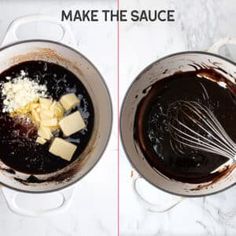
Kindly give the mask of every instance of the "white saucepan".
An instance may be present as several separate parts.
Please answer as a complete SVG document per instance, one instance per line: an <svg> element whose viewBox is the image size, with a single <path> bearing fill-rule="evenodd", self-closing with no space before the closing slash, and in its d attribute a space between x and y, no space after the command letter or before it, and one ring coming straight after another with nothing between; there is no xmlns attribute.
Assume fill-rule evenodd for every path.
<svg viewBox="0 0 236 236"><path fill-rule="evenodd" d="M96 164L101 157L105 149L108 142L111 130L112 120L112 108L111 101L107 87L102 76L93 64L87 58L77 51L64 43L72 40L70 29L66 25L56 21L50 17L40 16L29 16L18 19L11 24L4 40L4 44L11 42L13 43L3 46L0 53L0 73L5 70L21 62L36 60L42 60L55 63L65 67L76 75L86 88L91 98L94 108L94 126L91 137L87 146L78 159L66 167L54 173L39 175L34 176L40 181L34 182L26 181L30 176L27 174L16 171L9 171L9 167L0 161L0 183L12 189L25 192L34 193L46 193L62 189L78 181L90 171ZM37 40L17 41L16 30L20 25L30 22L39 22L41 21L57 24L62 30L62 37L57 42L46 40Z"/></svg>
<svg viewBox="0 0 236 236"><path fill-rule="evenodd" d="M142 71L133 82L128 91L124 99L121 115L121 137L124 149L128 158L133 166L141 176L154 186L169 193L171 193L182 196L187 196L189 197L209 195L226 189L235 184L236 180L236 171L234 167L222 178L215 182L203 183L199 184L185 183L171 179L159 172L153 169L146 160L144 154L138 146L134 139L134 127L135 115L138 104L145 95L141 92L145 89L149 87L153 84L179 71L193 71L192 63L209 66L211 68L216 68L215 64L220 69L214 69L222 72L227 79L234 83L235 83L236 73L236 67L235 63L227 59L216 54L223 45L228 44L236 44L235 40L231 39L224 39L217 43L209 50L216 53L214 54L207 52L182 52L167 56L155 62ZM139 177L134 179L134 189L138 197L143 198L137 190L136 182ZM180 198L176 199L178 200L166 208L170 208L179 202Z"/></svg>

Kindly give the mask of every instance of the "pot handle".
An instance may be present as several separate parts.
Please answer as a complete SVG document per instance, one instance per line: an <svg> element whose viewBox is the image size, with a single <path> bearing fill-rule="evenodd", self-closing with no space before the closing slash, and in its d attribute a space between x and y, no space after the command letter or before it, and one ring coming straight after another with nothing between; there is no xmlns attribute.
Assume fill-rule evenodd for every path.
<svg viewBox="0 0 236 236"><path fill-rule="evenodd" d="M167 212L172 209L180 203L186 198L178 196L177 196L161 191L161 194L165 194L166 196L167 197L172 199L168 202L168 201L166 198L165 201L161 200L160 201L157 205L157 203L152 203L146 199L145 198L139 191L137 187L137 184L140 179L143 179L140 175L135 172L134 172L132 181L133 189L137 199L142 206L146 209L151 212L159 213L163 213Z"/></svg>
<svg viewBox="0 0 236 236"><path fill-rule="evenodd" d="M65 212L64 211L70 206L72 199L74 190L74 186L57 192L51 193L46 193L49 194L60 194L62 200L55 206L51 208L41 210L37 209L37 210L30 209L26 209L18 204L17 202L17 198L20 194L24 194L24 198L25 196L26 198L25 194L27 195L27 193L24 193L19 192L14 190L12 190L6 187L2 187L2 192L8 206L9 210L18 215L30 217L39 217L49 215L53 213ZM43 194L42 193L42 198L45 197L45 199L48 197ZM32 195L27 197L33 198L33 194L29 194Z"/></svg>
<svg viewBox="0 0 236 236"><path fill-rule="evenodd" d="M30 15L17 18L11 22L8 28L4 38L0 46L4 46L8 44L16 42L21 40L17 37L17 29L21 26L29 23L36 22L48 22L57 25L61 28L62 32L62 36L56 41L69 45L73 47L76 47L76 41L72 32L69 24L64 22L59 21L57 18L49 16L43 15L37 14L39 15Z"/></svg>
<svg viewBox="0 0 236 236"><path fill-rule="evenodd" d="M223 47L225 45L236 45L236 38L226 37L227 38L223 38L218 41L211 46L207 51L209 52L218 54L221 47Z"/></svg>

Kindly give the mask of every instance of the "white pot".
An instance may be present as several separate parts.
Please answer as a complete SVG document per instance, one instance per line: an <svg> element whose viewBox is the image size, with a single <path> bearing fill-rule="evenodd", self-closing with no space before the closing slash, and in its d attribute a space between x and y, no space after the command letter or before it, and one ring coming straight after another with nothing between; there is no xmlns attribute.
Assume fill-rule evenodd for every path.
<svg viewBox="0 0 236 236"><path fill-rule="evenodd" d="M102 155L108 142L111 130L112 120L112 108L111 101L107 87L100 73L88 59L76 50L60 42L56 42L45 40L29 40L14 43L1 48L0 57L0 73L13 66L22 62L36 60L41 60L58 64L65 67L79 78L87 90L91 98L94 108L94 126L91 137L87 146L78 159L64 168L54 173L39 175L33 175L40 181L33 183L27 181L30 175L16 171L13 173L8 171L10 168L0 161L0 183L10 188L15 190L33 193L43 193L62 189L74 183L79 180L89 172L96 164ZM35 21L47 21L58 24L63 29L63 35L60 41L64 42L67 38L71 40L71 31L62 24L49 17L41 16L31 16L18 19L12 23L5 38L4 43L11 41L17 41L16 30L19 26L25 23Z"/></svg>
<svg viewBox="0 0 236 236"><path fill-rule="evenodd" d="M130 87L125 97L122 108L121 117L121 136L124 149L131 163L140 175L153 185L167 192L183 196L201 196L215 193L223 190L235 184L236 179L235 168L232 168L231 172L230 172L222 178L215 182L196 184L185 183L171 179L159 172L153 169L146 160L145 156L140 149L134 139L134 127L135 115L138 104L145 95L142 93L143 89L150 87L153 84L179 71L193 71L192 64L205 65L213 68L219 67L226 78L234 83L235 81L236 67L234 63L220 56L206 52L182 52L168 56L157 61L150 65L139 74ZM217 52L222 45L226 43L235 43L235 41L227 39L216 44L211 48ZM139 194L136 188L134 188L138 196Z"/></svg>

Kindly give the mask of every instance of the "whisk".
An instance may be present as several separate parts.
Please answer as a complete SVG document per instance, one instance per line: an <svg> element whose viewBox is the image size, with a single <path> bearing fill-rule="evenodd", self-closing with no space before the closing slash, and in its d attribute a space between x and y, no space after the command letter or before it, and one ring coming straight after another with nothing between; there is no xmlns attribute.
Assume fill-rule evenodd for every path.
<svg viewBox="0 0 236 236"><path fill-rule="evenodd" d="M214 114L209 108L197 102L193 101L181 101L183 100L174 102L170 105L167 112L168 123L168 129L171 135L171 137L178 149L184 152L184 149L189 148L196 151L202 151L219 155L223 156L229 159L229 160L211 172L211 174L223 168L236 161L236 146L235 142L231 139Z"/></svg>

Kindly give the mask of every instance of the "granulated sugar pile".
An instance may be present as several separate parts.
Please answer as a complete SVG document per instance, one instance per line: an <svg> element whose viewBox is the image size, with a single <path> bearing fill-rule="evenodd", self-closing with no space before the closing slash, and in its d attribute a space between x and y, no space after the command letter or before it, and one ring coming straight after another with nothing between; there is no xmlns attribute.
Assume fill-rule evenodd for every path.
<svg viewBox="0 0 236 236"><path fill-rule="evenodd" d="M2 91L2 95L5 97L3 101L3 111L1 112L8 112L10 113L15 111L18 109L23 107L32 102L36 101L41 97L46 97L47 95L47 88L45 85L41 85L27 77L26 73L23 71L21 71L21 74L15 78L7 77L8 82L2 83L1 85Z"/></svg>

